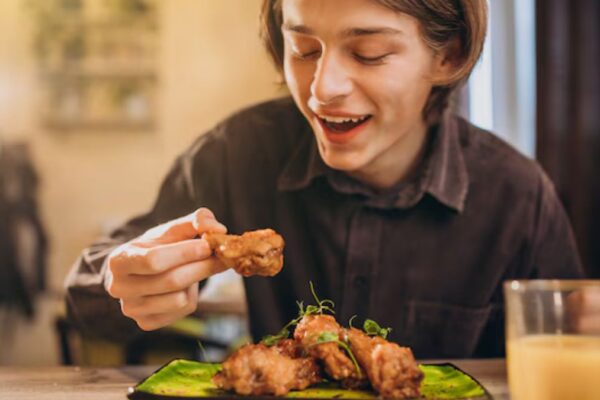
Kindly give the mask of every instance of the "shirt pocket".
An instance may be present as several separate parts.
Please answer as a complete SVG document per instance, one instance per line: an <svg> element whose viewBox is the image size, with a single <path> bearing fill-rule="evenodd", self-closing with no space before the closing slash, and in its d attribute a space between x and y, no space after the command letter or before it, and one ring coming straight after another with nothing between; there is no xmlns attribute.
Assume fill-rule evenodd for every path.
<svg viewBox="0 0 600 400"><path fill-rule="evenodd" d="M406 327L403 335L406 340L403 344L412 348L416 358L463 358L470 357L474 352L494 306L490 305L482 307L468 307L435 302L411 301L406 305L405 314Z"/></svg>

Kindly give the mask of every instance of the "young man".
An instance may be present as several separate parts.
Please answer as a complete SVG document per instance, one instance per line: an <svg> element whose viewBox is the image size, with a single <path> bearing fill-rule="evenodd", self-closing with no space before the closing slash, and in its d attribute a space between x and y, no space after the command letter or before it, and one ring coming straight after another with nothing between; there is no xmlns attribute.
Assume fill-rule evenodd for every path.
<svg viewBox="0 0 600 400"><path fill-rule="evenodd" d="M164 182L153 210L117 230L108 240L87 248L68 278L70 314L83 327L111 337L132 335L139 329L158 329L195 310L200 282L223 269L199 234L210 230L237 233L265 227L275 228L286 240L284 270L273 278L254 277L245 279L252 334L256 340L279 329L297 313L296 300L310 301L309 281L314 282L320 296L334 300L338 319L343 322L356 314L360 320L369 317L392 329L390 339L411 347L417 357L466 357L497 356L503 353L502 281L515 278L575 278L582 274L569 224L552 186L538 165L490 134L447 112L448 95L468 76L481 51L486 28L485 0L264 0L263 31L267 46L293 97L268 102L239 112L199 138L176 162Z"/></svg>

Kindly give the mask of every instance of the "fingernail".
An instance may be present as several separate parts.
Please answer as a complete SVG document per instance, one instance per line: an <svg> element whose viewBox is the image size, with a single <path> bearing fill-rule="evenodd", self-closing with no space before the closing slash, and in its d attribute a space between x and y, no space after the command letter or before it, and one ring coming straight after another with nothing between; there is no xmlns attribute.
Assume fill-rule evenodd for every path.
<svg viewBox="0 0 600 400"><path fill-rule="evenodd" d="M216 221L212 221L210 225L215 229L222 230L226 232L227 231L227 227L221 223L215 220Z"/></svg>

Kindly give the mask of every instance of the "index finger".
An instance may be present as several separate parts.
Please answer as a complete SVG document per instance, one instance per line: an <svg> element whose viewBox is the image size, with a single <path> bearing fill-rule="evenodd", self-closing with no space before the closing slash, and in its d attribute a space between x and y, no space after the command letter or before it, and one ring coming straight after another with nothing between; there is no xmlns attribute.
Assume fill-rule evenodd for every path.
<svg viewBox="0 0 600 400"><path fill-rule="evenodd" d="M138 246L134 244L125 247L111 258L110 263L111 272L115 275L151 275L158 274L181 265L203 260L211 256L213 252L205 239L191 239L173 243L148 247Z"/></svg>
<svg viewBox="0 0 600 400"><path fill-rule="evenodd" d="M174 220L170 221L146 231L142 236L135 240L136 245L143 247L149 247L158 244L174 243L180 241L188 239L192 239L205 232L211 231L212 232L226 233L227 229L224 225L217 221L212 211L206 208L200 208L192 213Z"/></svg>

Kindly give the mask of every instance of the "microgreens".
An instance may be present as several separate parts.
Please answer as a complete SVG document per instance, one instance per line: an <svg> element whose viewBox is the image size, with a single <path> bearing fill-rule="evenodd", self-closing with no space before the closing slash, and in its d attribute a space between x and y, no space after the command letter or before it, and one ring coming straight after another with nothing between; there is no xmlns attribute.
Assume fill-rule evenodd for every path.
<svg viewBox="0 0 600 400"><path fill-rule="evenodd" d="M357 316L356 314L352 316L349 320L348 324L350 328L353 328L352 323L352 322Z"/></svg>
<svg viewBox="0 0 600 400"><path fill-rule="evenodd" d="M339 346L343 348L347 353L351 359L357 371L358 378L361 379L361 371L357 361L352 351L346 342L339 340L338 334L334 332L328 331L324 331L319 334L316 341L312 346L325 343L335 343Z"/></svg>
<svg viewBox="0 0 600 400"><path fill-rule="evenodd" d="M381 328L379 324L373 320L369 319L366 319L363 325L363 329L367 335L372 336L379 336L385 339L391 330L391 328Z"/></svg>
<svg viewBox="0 0 600 400"><path fill-rule="evenodd" d="M293 319L292 321L282 328L277 334L264 336L261 341L261 343L265 344L267 346L272 346L276 344L280 341L285 339L289 337L290 333L289 328L290 327L292 322L296 322Z"/></svg>
<svg viewBox="0 0 600 400"><path fill-rule="evenodd" d="M309 281L310 289L313 296L318 305L309 305L305 308L302 301L296 303L299 310L298 317L289 321L276 335L268 335L262 338L261 343L262 343L270 347L276 344L280 341L289 337L291 327L298 324L303 317L311 315L320 315L327 311L335 315L334 309L335 305L333 301L329 299L320 300L316 294L312 281Z"/></svg>
<svg viewBox="0 0 600 400"><path fill-rule="evenodd" d="M300 315L305 316L309 315L322 314L326 311L331 312L329 313L335 314L334 309L335 305L333 301L329 299L320 300L316 294L312 280L309 283L312 294L314 298L318 305L317 306L313 305L307 305L306 310L302 310L302 302L299 303L300 311Z"/></svg>

